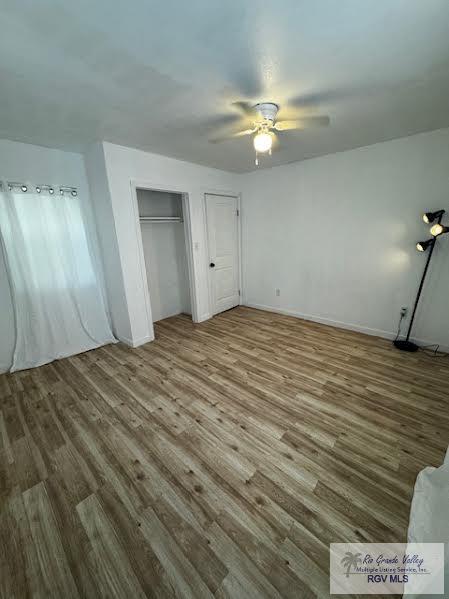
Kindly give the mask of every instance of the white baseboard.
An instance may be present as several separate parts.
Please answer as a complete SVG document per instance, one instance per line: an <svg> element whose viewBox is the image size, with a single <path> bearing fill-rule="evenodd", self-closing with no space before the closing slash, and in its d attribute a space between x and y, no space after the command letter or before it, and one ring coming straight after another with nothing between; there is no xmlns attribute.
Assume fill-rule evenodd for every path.
<svg viewBox="0 0 449 599"><path fill-rule="evenodd" d="M126 345L130 347L135 348L152 341L154 340L154 336L148 336L135 340L131 340L125 337L123 337L119 336L118 339Z"/></svg>
<svg viewBox="0 0 449 599"><path fill-rule="evenodd" d="M212 318L212 315L209 313L207 313L202 315L196 320L194 320L194 322L199 323L203 322Z"/></svg>
<svg viewBox="0 0 449 599"><path fill-rule="evenodd" d="M294 317L338 328L354 331L391 340L396 339L396 332L382 330L368 327L361 325L334 320L324 317L302 313L297 311L291 310L250 302L243 302L245 306L280 314ZM414 342L422 347L434 344L436 345L435 341L413 338ZM445 352L449 352L449 346L439 344L439 351ZM403 335L399 338L405 338Z"/></svg>

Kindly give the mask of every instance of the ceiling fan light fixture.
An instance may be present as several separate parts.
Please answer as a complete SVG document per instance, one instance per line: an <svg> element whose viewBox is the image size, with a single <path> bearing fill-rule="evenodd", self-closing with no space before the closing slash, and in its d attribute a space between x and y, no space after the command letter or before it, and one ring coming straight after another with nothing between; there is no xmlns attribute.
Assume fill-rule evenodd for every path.
<svg viewBox="0 0 449 599"><path fill-rule="evenodd" d="M255 165L259 166L259 159L258 154L262 154L271 156L273 147L278 147L278 141L277 132L287 132L291 130L301 130L316 127L323 127L329 125L329 117L325 115L311 115L307 116L301 115L295 120L285 120L277 121L277 117L280 106L272 102L263 102L252 106L247 102L243 101L239 101L232 104L244 114L245 120L243 124L247 126L239 130L235 130L221 136L209 139L209 143L216 143L236 138L247 136L252 136L252 139L255 152Z"/></svg>
<svg viewBox="0 0 449 599"><path fill-rule="evenodd" d="M255 151L259 153L265 153L270 151L272 146L273 141L272 137L269 133L265 132L258 132L254 137L253 142Z"/></svg>

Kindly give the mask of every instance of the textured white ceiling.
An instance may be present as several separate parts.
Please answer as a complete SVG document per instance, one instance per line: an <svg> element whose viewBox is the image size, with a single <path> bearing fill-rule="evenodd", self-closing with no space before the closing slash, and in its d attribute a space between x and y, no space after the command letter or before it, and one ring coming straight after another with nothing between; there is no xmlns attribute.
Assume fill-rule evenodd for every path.
<svg viewBox="0 0 449 599"><path fill-rule="evenodd" d="M105 140L228 170L243 171L255 169L251 138L241 138L213 146L207 138L239 125L239 113L231 104L236 101L272 101L281 104L280 118L300 114L330 114L330 128L282 134L277 152L262 160L262 168L369 144L449 125L449 0L229 0L127 0L18 0L0 3L0 137L77 151L94 141Z"/></svg>

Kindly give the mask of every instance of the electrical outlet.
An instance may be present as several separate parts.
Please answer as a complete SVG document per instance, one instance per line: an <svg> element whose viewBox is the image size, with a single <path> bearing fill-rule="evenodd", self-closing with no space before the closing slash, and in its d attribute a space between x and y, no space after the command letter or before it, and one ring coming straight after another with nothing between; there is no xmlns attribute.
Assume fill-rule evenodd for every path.
<svg viewBox="0 0 449 599"><path fill-rule="evenodd" d="M280 289L276 288L275 291L276 298L277 297L281 296L280 295Z"/></svg>
<svg viewBox="0 0 449 599"><path fill-rule="evenodd" d="M400 310L400 314L402 318L405 317L408 311L408 307L406 306L402 306Z"/></svg>

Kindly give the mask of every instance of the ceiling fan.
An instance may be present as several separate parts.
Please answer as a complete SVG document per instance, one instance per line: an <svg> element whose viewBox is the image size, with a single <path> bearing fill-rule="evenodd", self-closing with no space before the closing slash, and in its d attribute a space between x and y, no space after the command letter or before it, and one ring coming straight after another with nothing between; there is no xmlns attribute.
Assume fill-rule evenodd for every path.
<svg viewBox="0 0 449 599"><path fill-rule="evenodd" d="M292 130L300 130L313 127L326 126L329 124L330 120L328 116L304 116L294 120L276 120L280 106L271 102L259 103L253 106L243 102L235 102L234 105L242 111L251 125L249 128L244 129L216 138L209 140L212 143L218 143L230 139L254 134L253 143L256 154L255 165L259 164L258 153L268 153L270 156L273 144L277 140L276 133Z"/></svg>

